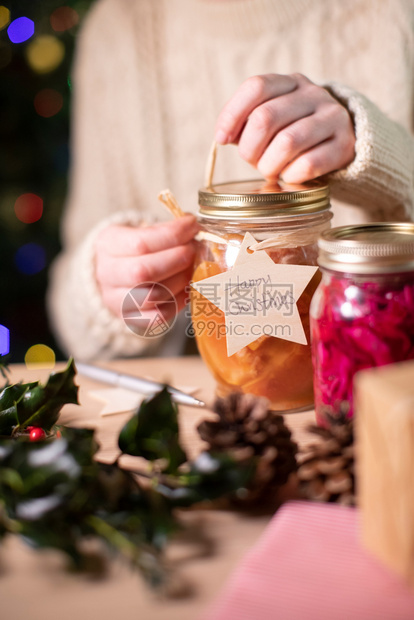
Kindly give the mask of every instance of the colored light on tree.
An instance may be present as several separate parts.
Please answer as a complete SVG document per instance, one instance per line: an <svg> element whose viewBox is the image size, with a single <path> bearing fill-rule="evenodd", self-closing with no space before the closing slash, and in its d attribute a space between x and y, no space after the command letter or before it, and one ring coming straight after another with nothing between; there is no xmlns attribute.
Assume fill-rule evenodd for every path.
<svg viewBox="0 0 414 620"><path fill-rule="evenodd" d="M48 73L56 69L61 63L65 54L65 46L58 38L52 35L42 35L35 38L27 47L26 54L28 63L33 70L41 74Z"/></svg>
<svg viewBox="0 0 414 620"><path fill-rule="evenodd" d="M19 17L11 22L7 29L7 33L11 42L14 43L21 43L26 41L32 37L35 31L35 27L34 22L30 19L26 17Z"/></svg>
<svg viewBox="0 0 414 620"><path fill-rule="evenodd" d="M4 6L0 6L0 30L4 29L9 23L10 21L10 11Z"/></svg>
<svg viewBox="0 0 414 620"><path fill-rule="evenodd" d="M27 243L18 249L15 254L15 264L17 268L22 274L29 275L33 275L38 273L44 269L46 265L46 254L43 247L36 243Z"/></svg>
<svg viewBox="0 0 414 620"><path fill-rule="evenodd" d="M54 351L49 347L43 344L37 344L30 347L27 351L24 358L25 362L27 368L38 368L53 369L55 365L56 360Z"/></svg>
<svg viewBox="0 0 414 620"><path fill-rule="evenodd" d="M10 349L10 333L8 328L2 325L0 325L0 355L6 355L9 353Z"/></svg>
<svg viewBox="0 0 414 620"><path fill-rule="evenodd" d="M50 17L50 23L53 29L57 32L62 32L68 30L78 24L79 20L79 14L72 8L67 6L63 6L58 8L53 11Z"/></svg>
<svg viewBox="0 0 414 620"><path fill-rule="evenodd" d="M47 88L43 89L37 93L34 99L34 106L37 113L41 116L45 118L49 118L55 115L62 109L63 103L63 97L57 90Z"/></svg>
<svg viewBox="0 0 414 620"><path fill-rule="evenodd" d="M14 206L15 214L20 221L27 224L33 223L37 221L41 218L43 211L43 200L38 195L31 193L25 193L18 197Z"/></svg>

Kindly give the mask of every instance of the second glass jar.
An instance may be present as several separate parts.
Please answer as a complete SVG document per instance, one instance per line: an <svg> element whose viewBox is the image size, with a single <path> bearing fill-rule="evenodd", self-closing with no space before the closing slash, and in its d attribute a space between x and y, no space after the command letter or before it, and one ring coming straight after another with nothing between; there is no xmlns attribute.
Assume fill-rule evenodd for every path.
<svg viewBox="0 0 414 620"><path fill-rule="evenodd" d="M354 413L353 382L355 374L361 370L414 359L414 225L410 223L374 223L365 225L345 226L331 229L323 234L319 240L319 261L323 276L311 303L311 327L314 369L315 407L318 424L328 427L338 417L352 417Z"/></svg>

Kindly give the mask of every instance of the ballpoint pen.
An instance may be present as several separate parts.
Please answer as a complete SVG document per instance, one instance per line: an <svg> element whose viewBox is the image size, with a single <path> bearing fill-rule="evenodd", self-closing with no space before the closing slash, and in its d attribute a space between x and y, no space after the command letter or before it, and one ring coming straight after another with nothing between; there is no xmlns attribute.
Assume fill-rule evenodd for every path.
<svg viewBox="0 0 414 620"><path fill-rule="evenodd" d="M151 380L139 377L133 375L125 374L93 365L79 362L75 362L76 368L81 375L100 382L118 386L133 391L138 392L144 395L152 395L161 390L166 385ZM170 386L166 386L169 392L173 401L179 404L196 407L206 407L205 403L189 394Z"/></svg>

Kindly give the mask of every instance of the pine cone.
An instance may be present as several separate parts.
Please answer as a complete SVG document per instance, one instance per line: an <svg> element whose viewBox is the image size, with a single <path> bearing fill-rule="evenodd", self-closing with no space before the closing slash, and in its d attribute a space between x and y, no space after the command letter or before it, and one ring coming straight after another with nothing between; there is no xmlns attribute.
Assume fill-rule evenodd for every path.
<svg viewBox="0 0 414 620"><path fill-rule="evenodd" d="M330 428L324 428L314 425L307 427L309 431L318 436L319 441L302 448L297 458L299 467L297 473L302 495L308 499L329 502L335 502L345 505L351 506L355 505L354 441L353 420L342 416L329 418Z"/></svg>
<svg viewBox="0 0 414 620"><path fill-rule="evenodd" d="M249 485L244 501L248 503L267 497L280 486L286 483L291 473L296 470L296 461L297 445L291 440L291 433L284 422L283 417L268 410L268 400L253 395L233 392L228 397L216 399L213 409L218 415L218 421L204 421L197 427L201 438L208 443L212 451L226 452L239 461L254 459L256 463L255 473Z"/></svg>

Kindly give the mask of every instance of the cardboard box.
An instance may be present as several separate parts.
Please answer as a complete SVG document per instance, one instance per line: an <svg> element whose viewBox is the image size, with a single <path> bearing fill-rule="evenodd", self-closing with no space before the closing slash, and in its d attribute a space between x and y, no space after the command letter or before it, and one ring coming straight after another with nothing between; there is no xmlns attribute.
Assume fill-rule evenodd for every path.
<svg viewBox="0 0 414 620"><path fill-rule="evenodd" d="M362 371L355 377L354 390L355 405L356 461L357 497L360 510L362 544L388 566L402 576L410 586L414 588L414 361L411 361Z"/></svg>

